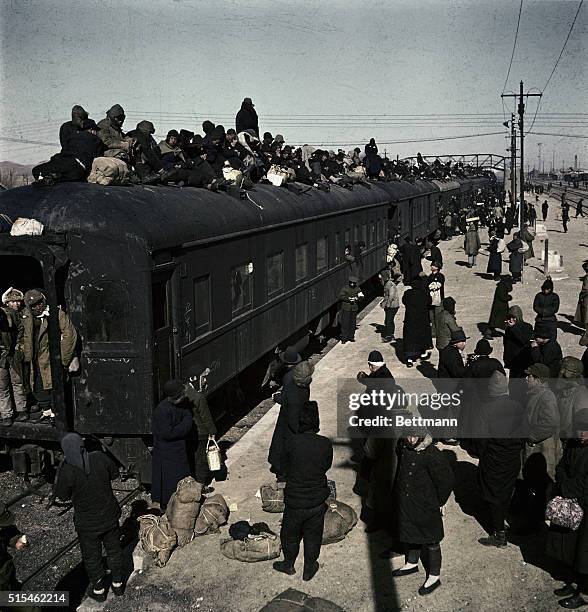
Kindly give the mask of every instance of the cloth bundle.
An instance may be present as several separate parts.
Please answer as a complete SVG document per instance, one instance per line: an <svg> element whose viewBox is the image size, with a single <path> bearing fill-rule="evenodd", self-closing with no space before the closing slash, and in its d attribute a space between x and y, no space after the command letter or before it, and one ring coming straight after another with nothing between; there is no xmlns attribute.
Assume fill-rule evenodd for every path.
<svg viewBox="0 0 588 612"><path fill-rule="evenodd" d="M196 520L194 530L194 536L200 536L218 532L220 526L226 524L229 512L227 504L223 496L219 494L216 494L206 498L200 509L200 512Z"/></svg>
<svg viewBox="0 0 588 612"><path fill-rule="evenodd" d="M177 535L177 543L179 547L186 545L193 539L196 520L201 508L202 489L202 485L194 480L190 475L184 479L180 480L174 493L171 497L167 507L165 515Z"/></svg>
<svg viewBox="0 0 588 612"><path fill-rule="evenodd" d="M344 612L342 608L330 601L317 597L313 597L307 594L292 588L290 588L278 595L262 608L259 612L305 612L309 611L318 612Z"/></svg>
<svg viewBox="0 0 588 612"><path fill-rule="evenodd" d="M113 157L98 157L93 160L91 171L86 182L94 183L106 186L109 185L120 185L127 182L129 173L127 165L123 160Z"/></svg>
<svg viewBox="0 0 588 612"><path fill-rule="evenodd" d="M284 510L284 491L285 483L274 482L260 486L260 492L262 503L262 509L267 512L274 513L282 513Z"/></svg>
<svg viewBox="0 0 588 612"><path fill-rule="evenodd" d="M328 507L325 516L322 543L327 544L334 543L344 539L347 534L355 525L358 519L356 512L352 507L340 501L334 500L330 500L326 502Z"/></svg>
<svg viewBox="0 0 588 612"><path fill-rule="evenodd" d="M10 231L10 236L32 235L37 236L42 234L44 229L44 225L36 219L18 217L11 226Z"/></svg>
<svg viewBox="0 0 588 612"><path fill-rule="evenodd" d="M169 524L168 520L166 516L145 515L138 518L140 524L139 537L143 550L153 558L155 563L158 567L162 567L166 565L171 555L177 544L177 538L176 533Z"/></svg>
<svg viewBox="0 0 588 612"><path fill-rule="evenodd" d="M281 550L280 538L276 535L264 532L257 535L251 534L244 540L238 540L230 539L222 541L220 545L222 554L227 558L249 563L274 559L280 556Z"/></svg>
<svg viewBox="0 0 588 612"><path fill-rule="evenodd" d="M564 498L560 496L556 496L548 502L545 514L546 519L550 520L552 524L569 529L573 531L578 529L583 519L584 514L583 510L576 499Z"/></svg>
<svg viewBox="0 0 588 612"><path fill-rule="evenodd" d="M292 169L276 165L272 165L266 175L267 180L274 186L281 186L285 184L296 180L296 174Z"/></svg>

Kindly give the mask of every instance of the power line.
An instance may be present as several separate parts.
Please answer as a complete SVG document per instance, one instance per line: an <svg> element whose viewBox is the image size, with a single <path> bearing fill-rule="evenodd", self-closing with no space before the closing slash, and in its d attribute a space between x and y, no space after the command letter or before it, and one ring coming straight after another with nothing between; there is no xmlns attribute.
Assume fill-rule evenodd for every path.
<svg viewBox="0 0 588 612"><path fill-rule="evenodd" d="M515 52L518 35L521 16L523 3L523 0L521 0L520 3L518 15L517 25L514 39L512 52L507 73L503 87L503 93L505 91L512 65Z"/></svg>
<svg viewBox="0 0 588 612"><path fill-rule="evenodd" d="M56 147L61 146L57 143L52 143L40 141L31 140L15 138L0 136L0 140L10 142L20 143L27 144L32 144L46 146Z"/></svg>
<svg viewBox="0 0 588 612"><path fill-rule="evenodd" d="M502 135L504 132L491 132L489 133L483 133L445 137L419 139L384 141L376 139L379 145L396 144L403 144L412 143L429 142L450 140L497 135ZM305 144L316 146L320 145L325 146L349 146L356 145L357 143L367 139L359 139L354 142L305 142ZM300 144L296 144L295 146L300 146Z"/></svg>
<svg viewBox="0 0 588 612"><path fill-rule="evenodd" d="M567 36L563 46L559 55L543 89L543 93L549 84L554 73L560 61L569 39L571 35L573 29L584 0L580 0L580 2L577 10L571 25Z"/></svg>
<svg viewBox="0 0 588 612"><path fill-rule="evenodd" d="M571 138L579 138L584 139L588 138L588 135L570 134L551 133L537 132L532 132L532 134L537 135L541 135L558 137Z"/></svg>

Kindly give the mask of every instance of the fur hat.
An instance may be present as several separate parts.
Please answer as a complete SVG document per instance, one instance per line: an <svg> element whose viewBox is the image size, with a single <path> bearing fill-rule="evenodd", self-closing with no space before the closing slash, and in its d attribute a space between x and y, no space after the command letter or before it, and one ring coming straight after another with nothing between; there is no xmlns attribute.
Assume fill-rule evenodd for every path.
<svg viewBox="0 0 588 612"><path fill-rule="evenodd" d="M45 295L37 289L31 289L26 292L24 296L24 301L26 306L29 307L37 304L43 301L46 301Z"/></svg>
<svg viewBox="0 0 588 612"><path fill-rule="evenodd" d="M565 378L584 378L584 369L583 364L581 360L572 356L568 356L563 358L560 369L560 377Z"/></svg>
<svg viewBox="0 0 588 612"><path fill-rule="evenodd" d="M11 287L5 291L2 295L2 303L6 305L8 302L15 301L24 301L24 294L19 290Z"/></svg>

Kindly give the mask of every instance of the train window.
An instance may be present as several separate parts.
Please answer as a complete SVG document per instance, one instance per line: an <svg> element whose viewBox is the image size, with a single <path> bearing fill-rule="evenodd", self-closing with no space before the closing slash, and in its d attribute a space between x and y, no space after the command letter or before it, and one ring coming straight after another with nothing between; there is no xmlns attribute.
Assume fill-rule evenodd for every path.
<svg viewBox="0 0 588 612"><path fill-rule="evenodd" d="M377 241L378 243L382 242L383 238L383 224L384 220L380 217L377 221Z"/></svg>
<svg viewBox="0 0 588 612"><path fill-rule="evenodd" d="M328 238L329 237L325 236L318 239L317 244L317 248L316 257L317 261L316 265L317 269L317 273L325 271L328 267Z"/></svg>
<svg viewBox="0 0 588 612"><path fill-rule="evenodd" d="M193 285L194 291L194 309L193 307L195 335L198 336L210 331L210 276L207 275L194 279Z"/></svg>
<svg viewBox="0 0 588 612"><path fill-rule="evenodd" d="M354 245L358 243L360 234L359 231L359 225L355 225L354 228Z"/></svg>
<svg viewBox="0 0 588 612"><path fill-rule="evenodd" d="M305 243L297 246L295 252L295 282L298 283L306 279L308 275L308 245L309 244Z"/></svg>
<svg viewBox="0 0 588 612"><path fill-rule="evenodd" d="M344 233L344 237L345 245L343 246L352 246L351 243L351 231L350 229L346 229Z"/></svg>
<svg viewBox="0 0 588 612"><path fill-rule="evenodd" d="M251 261L231 268L231 297L232 315L238 315L250 309L252 302L252 271L253 267Z"/></svg>
<svg viewBox="0 0 588 612"><path fill-rule="evenodd" d="M169 322L169 318L167 292L167 280L162 280L164 281L152 282L152 298L153 320L153 329L156 330L161 329L168 326Z"/></svg>
<svg viewBox="0 0 588 612"><path fill-rule="evenodd" d="M367 247L367 226L364 222L364 224L362 224L361 233L361 240Z"/></svg>
<svg viewBox="0 0 588 612"><path fill-rule="evenodd" d="M267 266L266 270L267 274L267 296L270 297L283 293L284 286L283 265L283 252L277 253L267 257Z"/></svg>
<svg viewBox="0 0 588 612"><path fill-rule="evenodd" d="M130 298L126 286L122 283L114 281L101 281L88 286L85 292L85 312L86 338L87 342L101 343L114 342L128 342L130 338L129 329L130 315Z"/></svg>
<svg viewBox="0 0 588 612"><path fill-rule="evenodd" d="M335 234L334 253L334 265L338 264L341 260L342 256L340 240L340 232L336 232Z"/></svg>
<svg viewBox="0 0 588 612"><path fill-rule="evenodd" d="M376 234L376 222L372 222L371 225L371 232L369 242L370 246L374 246L375 245L377 241Z"/></svg>

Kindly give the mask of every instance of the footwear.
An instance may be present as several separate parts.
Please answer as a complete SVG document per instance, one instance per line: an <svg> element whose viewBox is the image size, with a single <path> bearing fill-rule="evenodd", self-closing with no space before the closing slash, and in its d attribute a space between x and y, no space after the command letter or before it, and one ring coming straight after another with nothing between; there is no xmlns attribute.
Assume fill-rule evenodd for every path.
<svg viewBox="0 0 588 612"><path fill-rule="evenodd" d="M397 343L397 341L395 337L393 335L390 340L390 344L393 345Z"/></svg>
<svg viewBox="0 0 588 612"><path fill-rule="evenodd" d="M414 366L414 362L411 360L407 360L406 365L408 368L412 368Z"/></svg>
<svg viewBox="0 0 588 612"><path fill-rule="evenodd" d="M391 559L402 556L402 553L397 553L393 546L390 548L386 549L380 553L378 555L380 559Z"/></svg>
<svg viewBox="0 0 588 612"><path fill-rule="evenodd" d="M309 581L315 576L319 569L319 563L315 562L312 567L308 569L305 567L303 571L303 581Z"/></svg>
<svg viewBox="0 0 588 612"><path fill-rule="evenodd" d="M101 579L88 589L87 594L90 598L98 602L102 602L106 601L107 593L103 580Z"/></svg>
<svg viewBox="0 0 588 612"><path fill-rule="evenodd" d="M382 342L385 343L389 342L393 339L392 338L391 336L383 336L382 338Z"/></svg>
<svg viewBox="0 0 588 612"><path fill-rule="evenodd" d="M417 573L419 570L418 566L413 567L405 569L404 568L400 568L396 570L392 571L391 575L393 576L391 577L400 577L410 575L414 573Z"/></svg>
<svg viewBox="0 0 588 612"><path fill-rule="evenodd" d="M12 425L12 418L10 417L5 417L7 418L2 418L0 421L0 426L3 427L8 427Z"/></svg>
<svg viewBox="0 0 588 612"><path fill-rule="evenodd" d="M25 411L21 412L17 412L17 415L13 422L24 422L29 420L29 414Z"/></svg>
<svg viewBox="0 0 588 612"><path fill-rule="evenodd" d="M588 602L579 593L572 596L558 601L558 603L561 607L569 609L577 609L588 605Z"/></svg>
<svg viewBox="0 0 588 612"><path fill-rule="evenodd" d="M42 415L37 421L36 419L36 423L40 425L46 425L54 427L55 425L55 418L49 415Z"/></svg>
<svg viewBox="0 0 588 612"><path fill-rule="evenodd" d="M424 583L418 590L418 594L422 596L425 596L430 594L436 590L441 584L441 583L440 579L436 579L438 580L431 585L432 586L426 587L425 588Z"/></svg>
<svg viewBox="0 0 588 612"><path fill-rule="evenodd" d="M124 582L115 582L113 581L111 585L111 589L114 595L118 597L119 597L123 595L125 590L125 586Z"/></svg>
<svg viewBox="0 0 588 612"><path fill-rule="evenodd" d="M43 413L40 409L39 411L35 411L30 413L29 418L30 421L34 423L38 422L43 416Z"/></svg>
<svg viewBox="0 0 588 612"><path fill-rule="evenodd" d="M568 583L563 586L553 591L556 596L563 597L568 597L573 595L577 592L576 591L575 587L571 584Z"/></svg>
<svg viewBox="0 0 588 612"><path fill-rule="evenodd" d="M293 565L284 560L285 561L280 561L274 562L272 567L276 571L289 575L295 575L296 571Z"/></svg>
<svg viewBox="0 0 588 612"><path fill-rule="evenodd" d="M499 548L503 548L507 547L506 531L496 531L489 536L478 539L479 543L485 546L493 546Z"/></svg>

